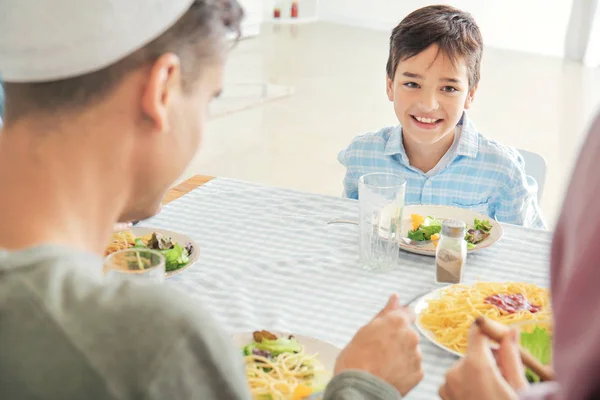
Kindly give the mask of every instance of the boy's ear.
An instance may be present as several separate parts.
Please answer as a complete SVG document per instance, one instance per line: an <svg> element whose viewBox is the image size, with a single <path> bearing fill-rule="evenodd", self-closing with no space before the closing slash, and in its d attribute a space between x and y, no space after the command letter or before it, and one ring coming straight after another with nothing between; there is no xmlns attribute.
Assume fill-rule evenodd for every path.
<svg viewBox="0 0 600 400"><path fill-rule="evenodd" d="M475 94L477 90L478 86L478 84L476 84L469 92L464 105L464 109L469 109L471 106L474 100Z"/></svg>
<svg viewBox="0 0 600 400"><path fill-rule="evenodd" d="M389 78L389 77L386 73L386 91L389 101L394 101L394 95L393 84L393 80Z"/></svg>

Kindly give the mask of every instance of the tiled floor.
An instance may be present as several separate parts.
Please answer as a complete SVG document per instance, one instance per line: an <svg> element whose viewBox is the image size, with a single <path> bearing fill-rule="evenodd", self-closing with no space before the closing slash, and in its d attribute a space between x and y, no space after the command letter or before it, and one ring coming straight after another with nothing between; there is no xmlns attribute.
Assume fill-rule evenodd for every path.
<svg viewBox="0 0 600 400"><path fill-rule="evenodd" d="M385 95L384 84L388 37L387 33L324 23L297 26L263 26L262 36L242 41L233 51L228 67L227 82L231 88L240 83L268 83L293 87L294 94L230 114L217 116L210 122L201 151L183 178L198 173L242 179L266 184L340 196L344 169L337 163L336 154L356 135L397 123L392 108ZM543 154L548 164L548 177L542 205L550 225L554 224L568 185L569 176L590 119L600 101L600 71L559 59L486 48L482 70L482 78L474 107L469 113L481 132L506 144Z"/></svg>

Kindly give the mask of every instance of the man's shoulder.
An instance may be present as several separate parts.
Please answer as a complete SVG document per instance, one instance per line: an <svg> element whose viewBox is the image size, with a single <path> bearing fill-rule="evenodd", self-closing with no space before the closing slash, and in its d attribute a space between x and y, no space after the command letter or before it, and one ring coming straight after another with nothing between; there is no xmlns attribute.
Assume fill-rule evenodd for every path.
<svg viewBox="0 0 600 400"><path fill-rule="evenodd" d="M56 324L60 325L67 336L83 351L96 351L100 346L108 349L125 347L125 342L130 347L124 351L134 353L137 347L154 348L158 353L162 347L168 347L182 335L208 333L212 324L212 319L201 303L166 282L138 282L134 280L122 279L110 281L98 274L84 270L95 266L77 264L76 257L69 259L58 257L44 274L43 279L30 280L31 290L37 293L40 301L45 302L45 309Z"/></svg>
<svg viewBox="0 0 600 400"><path fill-rule="evenodd" d="M217 326L199 302L167 283L107 282L101 275L102 259L87 254L53 249L42 249L32 252L0 257L0 266L4 273L4 283L0 294L11 298L11 305L6 304L8 324L12 327L0 331L0 336L8 343L15 343L15 347L1 356L5 361L18 364L26 354L28 360L43 359L47 361L27 370L27 374L48 375L58 367L66 375L80 370L85 382L79 390L83 392L101 386L120 398L134 398L148 387L153 371L165 371L171 377L182 372L171 356L194 365L196 374L207 373L215 359L214 352L231 351ZM34 331L46 340L36 343L37 352L32 352L32 343L28 341L26 331ZM64 389L59 383L47 382L47 387L55 393L62 393ZM22 315L27 315L27 324L18 324ZM13 371L15 382L24 378ZM16 367L15 371L25 371Z"/></svg>

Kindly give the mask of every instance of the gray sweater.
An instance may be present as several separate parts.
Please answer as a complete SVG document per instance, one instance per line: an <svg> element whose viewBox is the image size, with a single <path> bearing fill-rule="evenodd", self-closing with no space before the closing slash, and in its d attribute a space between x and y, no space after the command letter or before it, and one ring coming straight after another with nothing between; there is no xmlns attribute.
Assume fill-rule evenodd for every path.
<svg viewBox="0 0 600 400"><path fill-rule="evenodd" d="M0 251L0 399L221 399L226 400L249 399L240 352L199 303L169 285L124 283L117 285L103 285L100 257L55 246L43 246L16 252ZM337 400L396 399L400 396L391 386L365 373L353 371L336 376L328 386L324 399Z"/></svg>

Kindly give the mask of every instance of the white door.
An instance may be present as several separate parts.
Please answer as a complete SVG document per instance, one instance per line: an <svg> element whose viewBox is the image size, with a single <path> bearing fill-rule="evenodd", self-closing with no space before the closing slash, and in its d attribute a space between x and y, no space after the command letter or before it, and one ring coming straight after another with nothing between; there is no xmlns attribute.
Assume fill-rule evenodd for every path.
<svg viewBox="0 0 600 400"><path fill-rule="evenodd" d="M263 0L238 0L243 8L245 12L245 16L244 20L242 24L242 37L255 36L259 34L260 30L260 25L262 20L263 14Z"/></svg>

